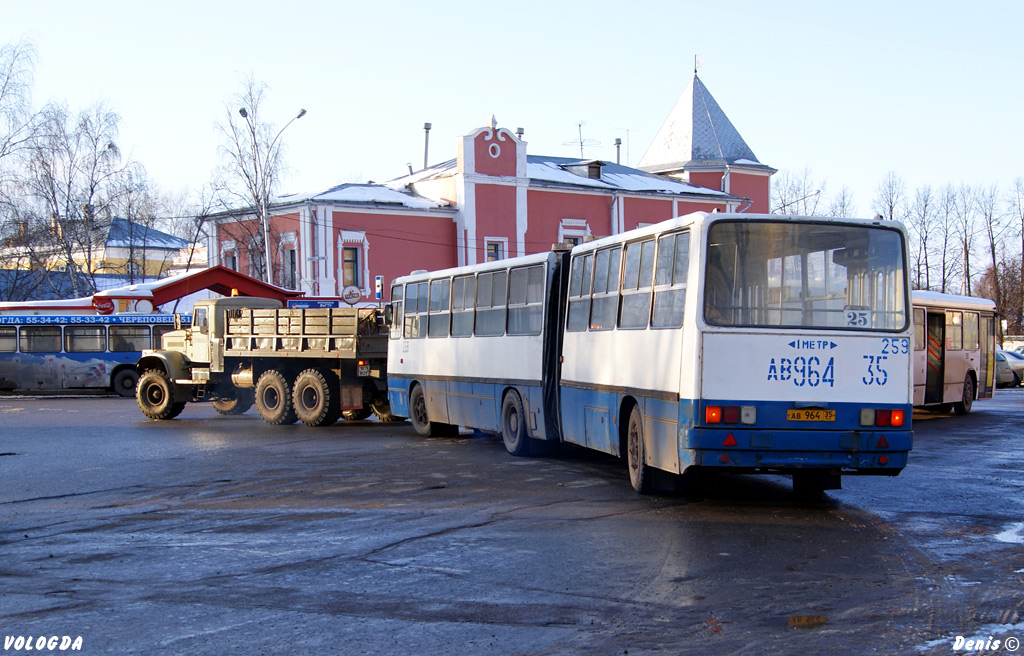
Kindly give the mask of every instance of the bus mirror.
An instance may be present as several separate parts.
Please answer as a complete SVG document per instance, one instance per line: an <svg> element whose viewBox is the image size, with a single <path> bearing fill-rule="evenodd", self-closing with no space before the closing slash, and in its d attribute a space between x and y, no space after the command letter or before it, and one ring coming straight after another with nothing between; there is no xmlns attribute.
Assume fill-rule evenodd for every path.
<svg viewBox="0 0 1024 656"><path fill-rule="evenodd" d="M182 330L181 315L175 312L174 317L174 330Z"/></svg>
<svg viewBox="0 0 1024 656"><path fill-rule="evenodd" d="M391 326L393 322L393 307L391 304L387 304L384 308L384 325Z"/></svg>

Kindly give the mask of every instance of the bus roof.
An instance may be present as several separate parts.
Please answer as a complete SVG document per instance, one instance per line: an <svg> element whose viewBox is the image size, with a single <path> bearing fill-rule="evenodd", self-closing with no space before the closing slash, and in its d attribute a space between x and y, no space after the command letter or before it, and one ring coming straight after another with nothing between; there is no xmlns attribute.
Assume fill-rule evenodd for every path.
<svg viewBox="0 0 1024 656"><path fill-rule="evenodd" d="M547 262L553 256L553 251L539 253L483 263L428 272L420 271L397 277L393 280L392 284L414 282L443 277L447 277L504 269L516 266L520 266Z"/></svg>
<svg viewBox="0 0 1024 656"><path fill-rule="evenodd" d="M969 310L994 312L996 307L994 301L988 299L958 295L948 294L933 291L915 290L912 294L913 305L940 308L965 309Z"/></svg>

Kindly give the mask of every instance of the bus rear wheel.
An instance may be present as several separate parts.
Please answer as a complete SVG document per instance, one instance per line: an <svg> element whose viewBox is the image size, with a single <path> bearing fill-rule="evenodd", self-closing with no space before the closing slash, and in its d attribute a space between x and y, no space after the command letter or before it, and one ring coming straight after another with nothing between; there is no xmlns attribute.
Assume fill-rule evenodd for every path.
<svg viewBox="0 0 1024 656"><path fill-rule="evenodd" d="M962 396L962 400L953 404L954 410L957 415L966 415L970 413L973 405L974 395L974 384L970 375L967 375L964 382Z"/></svg>
<svg viewBox="0 0 1024 656"><path fill-rule="evenodd" d="M327 426L336 422L341 415L337 391L338 389L333 373L322 371L318 369L307 369L299 374L296 379L293 391L293 400L294 410L297 417L303 424L313 427Z"/></svg>
<svg viewBox="0 0 1024 656"><path fill-rule="evenodd" d="M291 386L283 373L272 369L264 372L258 379L255 391L255 399L258 412L265 422L272 425L294 424L297 418L292 402Z"/></svg>
<svg viewBox="0 0 1024 656"><path fill-rule="evenodd" d="M111 386L114 392L123 397L129 398L135 396L139 376L135 369L125 368L116 372L112 379Z"/></svg>
<svg viewBox="0 0 1024 656"><path fill-rule="evenodd" d="M530 439L527 434L525 415L521 399L517 391L511 390L503 399L501 410L501 430L503 442L506 449L513 456L521 457L530 456Z"/></svg>
<svg viewBox="0 0 1024 656"><path fill-rule="evenodd" d="M627 467L631 485L636 492L643 494L649 494L652 489L653 470L646 464L646 449L644 441L643 420L639 406L634 405L631 410L628 421L626 433L626 451Z"/></svg>
<svg viewBox="0 0 1024 656"><path fill-rule="evenodd" d="M187 403L175 400L175 387L167 374L160 370L147 370L139 380L136 391L136 396L138 405L143 414L151 419L162 420L172 419L182 412Z"/></svg>

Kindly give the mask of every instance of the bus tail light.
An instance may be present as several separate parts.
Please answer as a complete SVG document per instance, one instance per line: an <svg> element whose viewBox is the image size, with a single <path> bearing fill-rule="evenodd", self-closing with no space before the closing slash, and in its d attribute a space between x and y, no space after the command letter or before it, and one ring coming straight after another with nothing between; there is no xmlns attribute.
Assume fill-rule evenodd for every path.
<svg viewBox="0 0 1024 656"><path fill-rule="evenodd" d="M756 406L722 406L710 405L705 407L705 422L708 424L739 424L752 425L756 423Z"/></svg>
<svg viewBox="0 0 1024 656"><path fill-rule="evenodd" d="M870 426L885 427L903 427L905 423L905 411L902 409L879 409L863 408L860 413L860 425L870 427Z"/></svg>

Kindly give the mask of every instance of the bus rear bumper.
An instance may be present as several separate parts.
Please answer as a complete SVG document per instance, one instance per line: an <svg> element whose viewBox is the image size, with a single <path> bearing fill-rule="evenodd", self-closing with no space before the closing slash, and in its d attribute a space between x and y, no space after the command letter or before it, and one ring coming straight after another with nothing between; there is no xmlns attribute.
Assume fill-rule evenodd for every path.
<svg viewBox="0 0 1024 656"><path fill-rule="evenodd" d="M877 475L896 475L906 466L912 443L912 433L908 431L881 432L873 431L826 432L808 431L732 431L696 429L689 433L688 444L681 444L680 458L685 467L694 466L756 470L787 471L797 469L817 469L840 470L846 474Z"/></svg>

